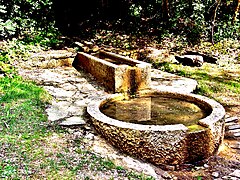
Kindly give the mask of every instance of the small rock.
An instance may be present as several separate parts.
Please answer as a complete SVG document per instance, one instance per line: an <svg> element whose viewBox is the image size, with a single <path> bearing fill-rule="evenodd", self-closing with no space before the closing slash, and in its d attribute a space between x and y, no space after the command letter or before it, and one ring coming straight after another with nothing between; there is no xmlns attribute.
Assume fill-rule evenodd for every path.
<svg viewBox="0 0 240 180"><path fill-rule="evenodd" d="M94 47L93 46L93 43L88 41L84 41L84 44L90 48Z"/></svg>
<svg viewBox="0 0 240 180"><path fill-rule="evenodd" d="M213 172L212 175L214 178L218 178L219 176L219 172Z"/></svg>
<svg viewBox="0 0 240 180"><path fill-rule="evenodd" d="M95 135L91 133L88 133L85 137L86 139L93 140Z"/></svg>
<svg viewBox="0 0 240 180"><path fill-rule="evenodd" d="M240 170L235 170L233 173L229 174L229 175L233 177L240 178Z"/></svg>
<svg viewBox="0 0 240 180"><path fill-rule="evenodd" d="M60 110L56 107L50 107L46 109L47 114L48 116L48 120L52 121L56 121L64 118L69 114L67 112Z"/></svg>
<svg viewBox="0 0 240 180"><path fill-rule="evenodd" d="M198 171L199 170L203 170L205 168L202 166L197 166L194 168Z"/></svg>
<svg viewBox="0 0 240 180"><path fill-rule="evenodd" d="M236 122L238 121L238 117L229 117L225 119L225 123Z"/></svg>
<svg viewBox="0 0 240 180"><path fill-rule="evenodd" d="M187 51L186 54L191 55L199 55L203 57L204 62L212 63L216 64L218 60L217 57L211 56L213 55L208 55L204 54L194 51Z"/></svg>
<svg viewBox="0 0 240 180"><path fill-rule="evenodd" d="M239 142L237 143L236 143L230 146L231 148L236 149L240 149L240 142Z"/></svg>
<svg viewBox="0 0 240 180"><path fill-rule="evenodd" d="M64 121L59 124L65 126L78 125L84 125L87 123L80 117L72 117L68 118Z"/></svg>
<svg viewBox="0 0 240 180"><path fill-rule="evenodd" d="M204 163L204 168L209 168L209 165L205 164Z"/></svg>
<svg viewBox="0 0 240 180"><path fill-rule="evenodd" d="M72 83L63 83L65 84L61 85L61 89L62 88L65 90L70 91L75 90L78 88L76 86L71 84Z"/></svg>
<svg viewBox="0 0 240 180"><path fill-rule="evenodd" d="M227 124L225 128L225 130L229 130L240 129L240 124L232 123L229 125Z"/></svg>
<svg viewBox="0 0 240 180"><path fill-rule="evenodd" d="M98 46L94 46L92 49L93 52L95 52L99 51L99 47Z"/></svg>
<svg viewBox="0 0 240 180"><path fill-rule="evenodd" d="M67 112L72 115L76 116L80 116L84 114L84 108L83 107L73 106L72 105L66 109Z"/></svg>
<svg viewBox="0 0 240 180"><path fill-rule="evenodd" d="M240 137L240 129L235 129L233 130L229 130L225 132L225 137L234 138Z"/></svg>
<svg viewBox="0 0 240 180"><path fill-rule="evenodd" d="M222 179L230 179L230 176L223 176Z"/></svg>
<svg viewBox="0 0 240 180"><path fill-rule="evenodd" d="M87 125L85 127L84 125L84 129L87 131L90 131L91 129L91 127Z"/></svg>
<svg viewBox="0 0 240 180"><path fill-rule="evenodd" d="M182 56L175 56L175 59L180 63L183 65L192 66L198 66L198 67L202 66L204 61L203 62L203 57L199 55L184 55Z"/></svg>
<svg viewBox="0 0 240 180"><path fill-rule="evenodd" d="M176 170L176 167L171 165L163 165L165 166L161 167L162 168L165 170L169 171L173 171Z"/></svg>

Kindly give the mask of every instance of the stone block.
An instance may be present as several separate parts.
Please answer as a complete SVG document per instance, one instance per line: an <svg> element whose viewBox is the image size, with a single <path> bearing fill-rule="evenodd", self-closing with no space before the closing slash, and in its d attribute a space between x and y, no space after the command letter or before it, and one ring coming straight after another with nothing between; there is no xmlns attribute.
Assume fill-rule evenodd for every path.
<svg viewBox="0 0 240 180"><path fill-rule="evenodd" d="M83 70L91 74L95 77L98 82L102 83L107 90L114 93L121 92L135 92L141 90L150 88L151 76L151 65L147 63L139 61L112 53L103 51L101 51L93 55L81 52L77 54L74 60L73 65L77 70Z"/></svg>

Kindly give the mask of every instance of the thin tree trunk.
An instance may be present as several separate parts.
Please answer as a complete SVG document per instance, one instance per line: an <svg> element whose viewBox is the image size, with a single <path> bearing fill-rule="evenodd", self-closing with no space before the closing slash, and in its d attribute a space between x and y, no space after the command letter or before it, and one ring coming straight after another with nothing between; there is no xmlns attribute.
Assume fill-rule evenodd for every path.
<svg viewBox="0 0 240 180"><path fill-rule="evenodd" d="M162 7L163 17L163 21L167 22L165 23L168 24L169 20L169 4L168 0L163 0L162 3Z"/></svg>
<svg viewBox="0 0 240 180"><path fill-rule="evenodd" d="M238 13L239 13L240 1L240 0L236 0L237 2L237 4L235 8L234 15L232 21L232 25L236 22Z"/></svg>
<svg viewBox="0 0 240 180"><path fill-rule="evenodd" d="M221 2L221 0L216 0L215 5L216 3L216 6L213 12L212 24L211 33L211 41L213 45L214 43L214 33L215 23L217 10Z"/></svg>
<svg viewBox="0 0 240 180"><path fill-rule="evenodd" d="M192 0L189 0L189 10L191 16L193 13L193 4Z"/></svg>

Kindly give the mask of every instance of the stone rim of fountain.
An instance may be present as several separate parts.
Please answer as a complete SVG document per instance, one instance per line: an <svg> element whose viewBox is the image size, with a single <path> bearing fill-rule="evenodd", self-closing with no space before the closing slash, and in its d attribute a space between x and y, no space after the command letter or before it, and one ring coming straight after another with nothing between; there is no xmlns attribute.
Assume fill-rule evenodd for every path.
<svg viewBox="0 0 240 180"><path fill-rule="evenodd" d="M112 99L120 99L124 96L129 96L126 94L119 93L117 94L111 94L104 97L99 101L90 103L87 107L87 111L90 116L104 123L122 128L126 128L138 130L164 131L170 131L181 130L185 131L189 129L184 125L182 124L164 125L148 125L138 124L127 122L121 121L107 116L100 111L100 107L103 103ZM221 104L207 97L195 94L189 93L184 93L167 91L153 90L145 90L143 91L137 92L141 95L139 96L148 94L149 95L157 93L164 94L169 94L173 95L177 97L179 95L183 97L189 97L202 103L205 105L210 106L208 107L212 110L210 114L206 117L198 121L200 126L206 127L210 127L219 120L225 117L225 110Z"/></svg>
<svg viewBox="0 0 240 180"><path fill-rule="evenodd" d="M207 109L211 108L211 113L206 117L200 120L196 125L199 125L203 127L192 130L183 124L165 125L147 125L130 123L111 118L103 114L100 110L100 106L105 102L114 98L120 98L121 101L126 94L114 94L107 96L100 101L90 103L87 108L87 111L90 116L91 121L96 131L102 135L111 144L119 149L119 150L151 163L165 167L170 165L176 167L179 165L190 164L208 159L210 157L218 153L219 147L223 141L225 124L224 123L225 111L221 104L216 101L200 95L165 91L160 91L148 90L137 92L141 95L150 95L148 96L167 94L172 96L176 96L181 99L188 97L191 99L190 102L207 106Z"/></svg>

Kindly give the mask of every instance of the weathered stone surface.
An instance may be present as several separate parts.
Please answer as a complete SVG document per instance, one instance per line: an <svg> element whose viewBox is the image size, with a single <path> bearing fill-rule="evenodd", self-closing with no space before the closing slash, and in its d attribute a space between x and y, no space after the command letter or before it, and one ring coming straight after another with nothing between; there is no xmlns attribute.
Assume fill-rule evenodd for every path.
<svg viewBox="0 0 240 180"><path fill-rule="evenodd" d="M122 56L112 53L101 51L99 53L93 56L85 53L78 53L74 60L73 65L78 70L82 69L87 72L94 76L96 80L103 84L106 88L106 90L114 92L127 92L140 90L149 88L150 82L151 81L150 72L151 65L147 63L135 60Z"/></svg>
<svg viewBox="0 0 240 180"><path fill-rule="evenodd" d="M61 85L60 86L60 87L67 91L72 91L77 90L77 86L70 83L65 83Z"/></svg>
<svg viewBox="0 0 240 180"><path fill-rule="evenodd" d="M234 149L239 149L240 151L240 142L236 143L229 146Z"/></svg>
<svg viewBox="0 0 240 180"><path fill-rule="evenodd" d="M96 91L96 90L92 84L78 84L80 85L76 85L81 92L84 93L85 92Z"/></svg>
<svg viewBox="0 0 240 180"><path fill-rule="evenodd" d="M188 93L193 92L196 88L198 84L197 81L189 78L186 78L169 73L161 71L156 69L152 69L151 72L151 88L153 89L165 91L183 92Z"/></svg>
<svg viewBox="0 0 240 180"><path fill-rule="evenodd" d="M57 88L52 86L44 86L45 89L53 96L60 99L69 98L71 98L75 93L75 91L68 91L61 88Z"/></svg>
<svg viewBox="0 0 240 180"><path fill-rule="evenodd" d="M66 120L61 122L60 125L66 126L77 125L84 125L87 123L85 121L82 117L76 116L68 118Z"/></svg>
<svg viewBox="0 0 240 180"><path fill-rule="evenodd" d="M48 119L51 121L56 121L67 117L68 116L68 112L66 111L61 110L57 107L53 107L55 106L51 107L50 107L46 109L47 115L48 115Z"/></svg>
<svg viewBox="0 0 240 180"><path fill-rule="evenodd" d="M217 57L215 57L201 53L194 51L188 51L187 50L186 55L199 55L203 57L204 62L212 63L216 64L218 60Z"/></svg>
<svg viewBox="0 0 240 180"><path fill-rule="evenodd" d="M50 50L52 51L48 51L47 55L46 53L34 53L30 56L32 60L37 59L39 61L40 58L43 61L54 59L63 59L70 58L75 56L75 53L74 52L70 52L66 50Z"/></svg>
<svg viewBox="0 0 240 180"><path fill-rule="evenodd" d="M83 100L78 100L74 102L74 105L80 107L85 107L86 106L86 102Z"/></svg>
<svg viewBox="0 0 240 180"><path fill-rule="evenodd" d="M229 130L240 129L240 124L234 123L230 123L232 124L226 124L225 130L228 131Z"/></svg>
<svg viewBox="0 0 240 180"><path fill-rule="evenodd" d="M225 123L236 122L238 121L238 117L229 117L225 119Z"/></svg>
<svg viewBox="0 0 240 180"><path fill-rule="evenodd" d="M101 154L105 154L105 156L116 164L125 168L137 171L140 173L145 173L143 174L149 175L153 177L157 180L160 179L158 180L162 179L161 176L164 175L170 177L171 177L168 173L158 168L156 168L157 171L158 169L158 173L155 172L155 169L151 164L143 162L142 161L126 155L124 154L119 153L115 153L116 149L111 146L107 145L106 144L105 140L98 136L95 136L93 144L91 150L92 150L97 153Z"/></svg>
<svg viewBox="0 0 240 180"><path fill-rule="evenodd" d="M72 115L77 116L78 115L79 116L83 114L84 114L84 107L80 107L72 105L71 106L67 108L67 111L69 115Z"/></svg>
<svg viewBox="0 0 240 180"><path fill-rule="evenodd" d="M235 170L233 173L229 174L230 176L235 177L240 179L240 170L238 169L239 170Z"/></svg>
<svg viewBox="0 0 240 180"><path fill-rule="evenodd" d="M235 129L233 130L229 130L225 132L225 137L228 138L240 138L240 129Z"/></svg>
<svg viewBox="0 0 240 180"><path fill-rule="evenodd" d="M71 104L71 102L67 101L52 101L51 105L52 103L52 107L55 107L59 109L65 110L69 108Z"/></svg>

